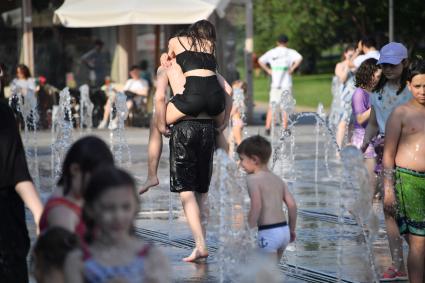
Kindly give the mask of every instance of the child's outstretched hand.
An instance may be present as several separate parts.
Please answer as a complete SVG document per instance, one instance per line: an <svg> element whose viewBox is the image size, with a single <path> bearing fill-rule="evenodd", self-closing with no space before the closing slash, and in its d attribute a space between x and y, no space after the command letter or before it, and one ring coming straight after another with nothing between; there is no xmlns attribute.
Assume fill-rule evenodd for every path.
<svg viewBox="0 0 425 283"><path fill-rule="evenodd" d="M172 64L170 56L166 53L163 53L160 58L161 67L162 66L166 68L171 67Z"/></svg>
<svg viewBox="0 0 425 283"><path fill-rule="evenodd" d="M296 234L295 231L290 231L290 243L294 242L296 238Z"/></svg>

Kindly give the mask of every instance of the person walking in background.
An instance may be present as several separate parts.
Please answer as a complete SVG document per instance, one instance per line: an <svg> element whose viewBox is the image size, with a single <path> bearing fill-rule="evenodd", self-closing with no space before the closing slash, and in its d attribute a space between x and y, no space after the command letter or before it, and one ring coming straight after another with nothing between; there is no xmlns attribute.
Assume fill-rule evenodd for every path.
<svg viewBox="0 0 425 283"><path fill-rule="evenodd" d="M287 45L289 38L285 35L278 36L277 47L276 47L268 51L259 58L258 61L259 65L270 75L272 79L270 89L269 104L266 119L266 123L265 127L266 135L269 135L272 121L272 105L278 105L281 101L286 92L287 93L292 96L292 74L298 67L301 63L303 58L296 50L288 48ZM287 129L287 114L282 112L283 128Z"/></svg>
<svg viewBox="0 0 425 283"><path fill-rule="evenodd" d="M96 88L100 88L103 84L105 76L109 76L110 70L111 61L110 59L110 55L108 51L103 50L104 45L103 41L99 40L95 40L94 44L94 48L86 53L81 57L82 62L89 68L89 77L90 85Z"/></svg>

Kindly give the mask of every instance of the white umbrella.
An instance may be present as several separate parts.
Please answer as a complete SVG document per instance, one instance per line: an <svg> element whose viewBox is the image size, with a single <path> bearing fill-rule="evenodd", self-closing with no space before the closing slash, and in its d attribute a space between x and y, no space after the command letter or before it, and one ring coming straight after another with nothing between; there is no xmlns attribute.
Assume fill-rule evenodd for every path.
<svg viewBox="0 0 425 283"><path fill-rule="evenodd" d="M65 0L62 6L54 12L54 23L61 23L66 27L98 27L134 24L189 24L201 19L205 19L209 17L218 6L218 15L223 15L223 10L227 5L230 0Z"/></svg>

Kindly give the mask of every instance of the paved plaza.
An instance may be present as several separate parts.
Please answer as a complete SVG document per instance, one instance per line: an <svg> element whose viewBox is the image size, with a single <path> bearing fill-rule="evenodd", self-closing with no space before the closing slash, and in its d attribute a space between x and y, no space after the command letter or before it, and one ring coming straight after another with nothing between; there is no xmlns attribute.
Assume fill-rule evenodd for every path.
<svg viewBox="0 0 425 283"><path fill-rule="evenodd" d="M331 147L326 150L326 137L320 133L317 161L317 184L314 179L316 152L315 126L312 120L305 120L292 131L295 139L294 161L287 160L274 169L289 182L289 187L297 202L299 210L297 229L297 241L289 245L281 265L280 264L282 282L336 282L339 273L343 282L367 282L371 280L369 263L363 233L352 216L346 213L339 225L338 220L341 198L338 192L342 175L341 162L335 157L335 149ZM211 256L206 263L197 264L181 262L181 258L189 254L193 246L190 231L185 220L176 194L169 195L168 139L164 139L164 147L159 169L160 185L141 197L141 209L136 222L136 231L137 235L154 242L162 248L172 264L174 282L218 282L218 259L213 255L219 244L215 241L210 241ZM147 152L148 128L130 128L125 131L131 154L131 165L124 165L141 182L145 179L147 170ZM51 193L51 132L40 132L37 139L41 182L41 193L44 200ZM381 203L377 202L373 206L380 219L380 226L378 235L373 244L375 259L379 272L390 265L390 260L384 228ZM93 134L102 138L109 144L110 138L110 130L95 130L80 133L77 129L74 133L74 140L82 135ZM265 132L262 127L251 126L246 129L249 135ZM33 241L34 224L29 223ZM328 155L327 165L325 155ZM168 212L171 206L172 212Z"/></svg>

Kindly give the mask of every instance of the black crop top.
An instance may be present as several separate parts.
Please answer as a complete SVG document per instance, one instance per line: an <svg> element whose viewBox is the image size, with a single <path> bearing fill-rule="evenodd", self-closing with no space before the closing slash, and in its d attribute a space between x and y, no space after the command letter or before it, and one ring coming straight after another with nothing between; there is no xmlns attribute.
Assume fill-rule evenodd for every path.
<svg viewBox="0 0 425 283"><path fill-rule="evenodd" d="M192 70L201 69L211 70L211 71L215 72L217 67L216 60L215 56L210 53L202 52L187 50L178 38L180 43L183 47L186 50L176 55L176 61L180 66L183 72L184 73Z"/></svg>

